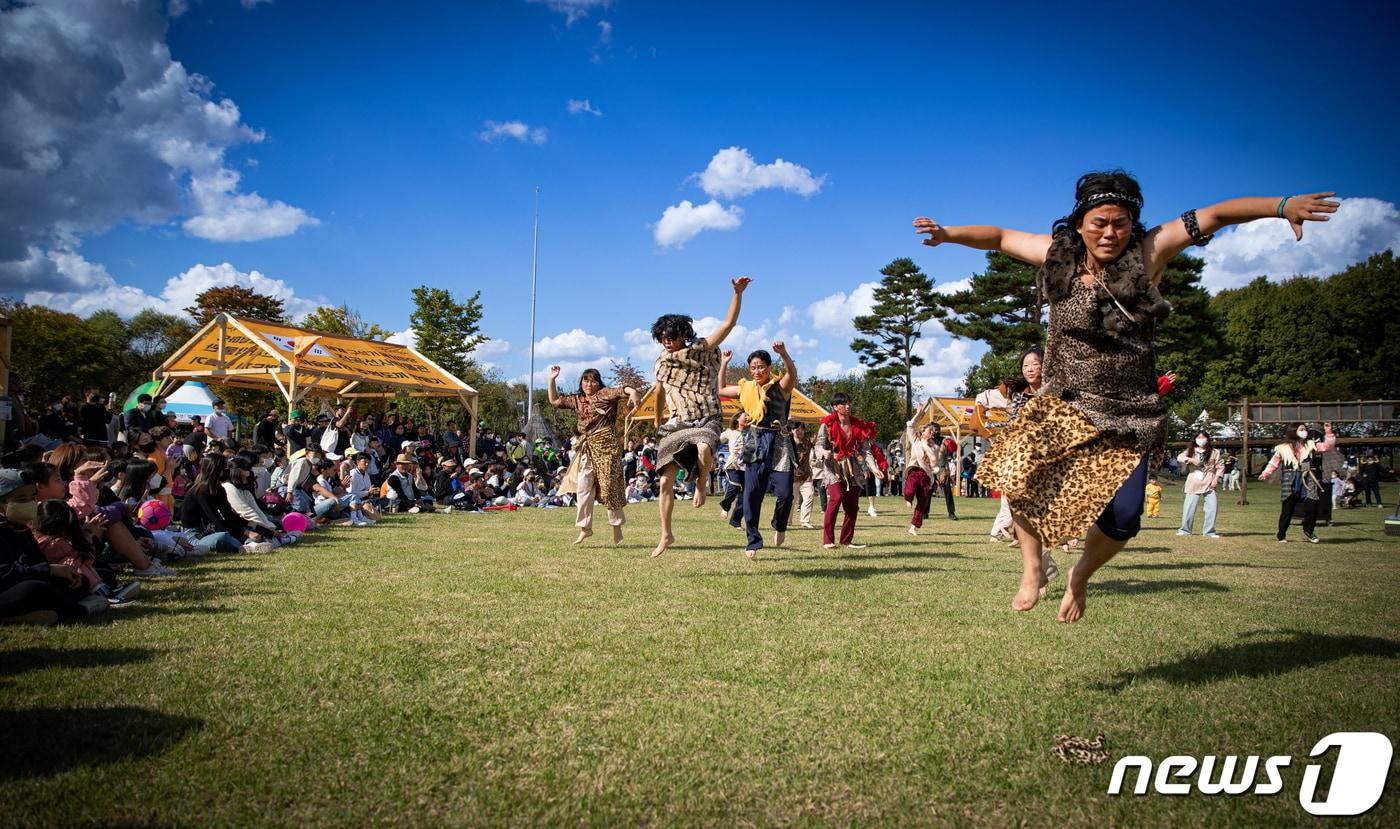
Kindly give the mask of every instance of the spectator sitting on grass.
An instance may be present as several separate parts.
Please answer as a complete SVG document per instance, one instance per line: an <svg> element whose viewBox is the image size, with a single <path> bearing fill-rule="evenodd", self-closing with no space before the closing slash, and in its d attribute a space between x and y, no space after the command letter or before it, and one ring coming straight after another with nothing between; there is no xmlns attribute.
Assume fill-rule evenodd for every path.
<svg viewBox="0 0 1400 829"><path fill-rule="evenodd" d="M49 563L27 523L37 517L37 505L33 499L35 488L19 469L0 469L0 623L52 625L59 621L83 618L95 604L84 590L82 574L69 565Z"/></svg>
<svg viewBox="0 0 1400 829"><path fill-rule="evenodd" d="M432 492L420 492L415 485L414 459L409 454L399 454L395 460L395 470L386 478L387 496L391 503L390 507L393 511L414 513L428 511L432 511Z"/></svg>
<svg viewBox="0 0 1400 829"><path fill-rule="evenodd" d="M353 449L348 450L354 467L351 471L347 485L348 505L353 526L370 526L377 522L368 514L374 511L371 477L369 473L370 457L368 453L357 451Z"/></svg>
<svg viewBox="0 0 1400 829"><path fill-rule="evenodd" d="M323 524L343 517L343 513L349 502L349 497L340 486L336 472L337 462L327 456L316 464L317 475L312 486L312 493L314 497L314 510L317 522Z"/></svg>
<svg viewBox="0 0 1400 829"><path fill-rule="evenodd" d="M221 484L230 506L240 519L267 541L269 548L292 543L296 540L296 535L283 532L279 524L268 516L262 509L254 492L254 476L251 464L246 458L239 456L228 461L227 479Z"/></svg>
<svg viewBox="0 0 1400 829"><path fill-rule="evenodd" d="M196 477L181 505L180 523L197 538L195 546L206 552L268 552L273 546L262 536L265 531L251 525L233 510L222 485L226 477L227 462L222 455L212 453L201 459Z"/></svg>

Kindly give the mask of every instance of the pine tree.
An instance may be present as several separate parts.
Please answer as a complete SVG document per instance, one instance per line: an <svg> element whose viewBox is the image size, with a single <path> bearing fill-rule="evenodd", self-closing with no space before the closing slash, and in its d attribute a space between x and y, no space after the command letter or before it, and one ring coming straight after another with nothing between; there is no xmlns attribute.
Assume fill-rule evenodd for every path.
<svg viewBox="0 0 1400 829"><path fill-rule="evenodd" d="M412 290L415 307L410 317L416 340L415 349L448 372L460 378L466 374L470 361L470 353L488 338L478 333L482 312L479 290L463 303L456 302L449 290L420 286Z"/></svg>
<svg viewBox="0 0 1400 829"><path fill-rule="evenodd" d="M874 292L875 304L871 314L856 317L853 322L858 332L865 335L852 341L851 347L859 356L860 362L869 367L872 378L888 380L892 385L904 388L905 413L913 412L913 392L912 369L924 364L924 360L913 352L913 346L922 334L922 325L934 319L942 319L946 314L930 279L908 258L897 258L880 271L885 276Z"/></svg>
<svg viewBox="0 0 1400 829"><path fill-rule="evenodd" d="M966 394L975 394L1016 374L1018 357L1028 348L1041 343L1043 334L1037 305L1036 280L1037 268L997 251L987 253L987 270L971 277L969 289L942 296L941 303L948 315L942 326L952 335L986 342L991 347L966 375L962 391Z"/></svg>

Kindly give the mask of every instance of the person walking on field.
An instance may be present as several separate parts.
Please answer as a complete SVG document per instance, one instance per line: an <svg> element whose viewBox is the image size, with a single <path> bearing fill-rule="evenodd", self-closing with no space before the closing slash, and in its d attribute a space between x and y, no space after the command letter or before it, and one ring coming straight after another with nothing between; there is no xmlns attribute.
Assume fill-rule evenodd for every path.
<svg viewBox="0 0 1400 829"><path fill-rule="evenodd" d="M1221 537L1216 531L1217 503L1216 489L1223 474L1224 465L1221 456L1221 451L1213 446L1209 434L1203 431L1195 437L1194 445L1179 454L1177 460L1186 476L1184 485L1185 497L1182 521L1177 536L1191 535L1197 506L1203 501L1205 506L1202 535L1207 538L1217 539Z"/></svg>
<svg viewBox="0 0 1400 829"><path fill-rule="evenodd" d="M1270 217L1285 219L1301 241L1304 221L1325 221L1338 207L1330 192L1277 198L1239 198L1184 213L1149 230L1142 223L1143 192L1137 180L1122 170L1088 173L1076 182L1073 207L1045 236L983 225L947 227L924 216L913 220L928 247L950 242L982 250L997 250L1040 268L1036 283L1049 308L1043 388L986 454L978 476L1010 498L1022 551L1022 577L1011 608L1026 612L1036 606L1043 581L1041 547L1087 533L1083 554L1071 571L1057 618L1073 623L1084 616L1088 584L1094 573L1138 533L1150 460L1164 445L1167 410L1158 390L1154 342L1156 322L1171 313L1158 288L1167 263L1190 245L1205 245L1217 229Z"/></svg>
<svg viewBox="0 0 1400 829"><path fill-rule="evenodd" d="M1276 537L1279 543L1286 543L1286 536L1296 506L1302 505L1303 513L1303 531L1306 541L1317 544L1320 540L1315 534L1318 506L1324 484L1317 477L1312 468L1313 455L1332 450L1335 440L1331 422L1324 424L1324 440L1313 439L1306 423L1293 423L1288 430L1288 439L1276 446L1272 458L1259 477L1259 481L1266 481L1281 468L1281 509Z"/></svg>
<svg viewBox="0 0 1400 829"><path fill-rule="evenodd" d="M608 513L608 521L613 530L613 542L616 546L622 542L626 500L621 461L621 444L616 426L622 402L626 401L628 411L635 410L639 402L638 391L629 387L604 387L599 370L592 368L585 369L580 378L578 394L559 395L555 384L562 368L556 365L549 369L548 396L551 405L572 410L577 418L576 450L567 474L559 489L560 493L576 492L576 525L580 532L574 543L579 545L592 534L592 520L595 501L602 499Z"/></svg>

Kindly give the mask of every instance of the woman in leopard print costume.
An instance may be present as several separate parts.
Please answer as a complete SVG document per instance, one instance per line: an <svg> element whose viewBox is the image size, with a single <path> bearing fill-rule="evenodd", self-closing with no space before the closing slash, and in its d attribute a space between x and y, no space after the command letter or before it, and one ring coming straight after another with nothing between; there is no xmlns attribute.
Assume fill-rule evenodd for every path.
<svg viewBox="0 0 1400 829"><path fill-rule="evenodd" d="M1071 570L1058 617L1062 622L1077 622L1084 613L1087 584L1094 573L1138 533L1149 459L1162 450L1167 410L1158 395L1153 337L1156 322L1171 311L1157 289L1167 262L1192 244L1203 245L1221 228L1269 217L1285 218L1300 241L1305 221L1325 221L1337 207L1329 192L1287 197L1238 198L1186 213L1149 230L1141 223L1142 188L1130 174L1120 171L1087 173L1078 180L1072 213L1055 222L1051 234L1035 234L989 226L946 227L923 216L913 222L928 247L951 242L982 250L998 250L1040 268L1037 290L1049 306L1043 386L986 454L977 474L983 484L1001 490L1010 503L1022 552L1023 574L1011 607L1022 612L1035 607L1042 584L1042 547L1087 532L1083 555Z"/></svg>

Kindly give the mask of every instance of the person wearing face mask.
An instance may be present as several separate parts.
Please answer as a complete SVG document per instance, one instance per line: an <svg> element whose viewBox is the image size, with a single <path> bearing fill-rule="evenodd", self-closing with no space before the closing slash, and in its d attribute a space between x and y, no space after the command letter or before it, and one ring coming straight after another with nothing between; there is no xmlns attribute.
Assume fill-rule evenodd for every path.
<svg viewBox="0 0 1400 829"><path fill-rule="evenodd" d="M1083 617L1089 579L1139 532L1149 466L1165 445L1167 407L1159 390L1154 345L1156 323L1172 311L1158 288L1168 262L1191 245L1206 245L1214 232L1230 226L1273 217L1287 221L1299 241L1306 221L1325 221L1339 206L1326 192L1293 196L1233 199L1186 212L1149 230L1142 222L1143 194L1138 180L1123 170L1087 173L1076 182L1073 209L1052 225L1051 234L1035 234L984 225L948 227L923 216L913 221L928 247L950 242L981 250L998 250L1040 269L1036 287L1048 306L1043 387L985 455L979 477L1009 498L1022 550L1021 584L1011 603L1014 611L1028 611L1036 605L1042 577L1041 548L1085 535L1084 553L1071 571L1057 618L1072 623Z"/></svg>
<svg viewBox="0 0 1400 829"><path fill-rule="evenodd" d="M779 377L772 372L772 356L764 349L754 350L747 359L750 377L733 384L720 386L721 397L738 398L741 410L748 415L750 424L744 435L744 482L741 497L743 515L747 538L745 554L751 560L765 544L759 529L763 497L771 490L776 498L771 526L774 531L774 547L782 547L791 511L795 449L787 426L798 369L782 340L772 342L773 349L784 361L784 373Z"/></svg>
<svg viewBox="0 0 1400 829"><path fill-rule="evenodd" d="M137 397L138 402L136 407L125 412L122 417L123 428L126 442L133 442L140 433L148 430L154 425L160 425L151 419L152 400L151 395L143 393Z"/></svg>
<svg viewBox="0 0 1400 829"><path fill-rule="evenodd" d="M224 401L216 399L213 403L213 412L205 425L205 431L215 439L222 440L228 437L232 429L232 422L226 411Z"/></svg>
<svg viewBox="0 0 1400 829"><path fill-rule="evenodd" d="M1314 439L1305 423L1293 423L1287 431L1288 439L1274 447L1273 456L1259 477L1260 481L1266 481L1281 469L1281 509L1276 537L1279 543L1287 543L1286 535L1296 507L1301 506L1303 513L1303 530L1305 539L1312 544L1321 541L1314 533L1317 518L1319 499L1322 495L1324 485L1313 470L1313 455L1331 451L1336 442L1331 423L1324 424L1324 438L1320 441Z"/></svg>
<svg viewBox="0 0 1400 829"><path fill-rule="evenodd" d="M1191 535L1196 511L1203 500L1205 508L1202 530L1202 535L1207 538L1217 539L1221 537L1216 531L1217 503L1217 490L1224 468L1220 450L1214 447L1208 433L1202 431L1194 438L1194 444L1176 456L1181 469L1185 474L1183 514L1178 536Z"/></svg>
<svg viewBox="0 0 1400 829"><path fill-rule="evenodd" d="M106 602L102 597L92 599L85 588L82 575L73 566L48 562L29 524L38 518L38 503L35 499L36 487L19 469L0 469L0 623L51 625L59 621L79 618L104 609L97 606Z"/></svg>
<svg viewBox="0 0 1400 829"><path fill-rule="evenodd" d="M574 543L579 545L592 534L594 503L600 499L606 507L615 545L622 542L622 527L625 521L626 489L622 474L620 437L616 425L620 416L635 409L640 401L637 390L629 387L604 387L599 370L592 368L585 369L580 377L578 393L560 396L555 385L561 369L557 364L549 369L548 398L552 405L574 411L577 423L576 449L567 474L559 490L560 494L571 492L576 494L576 523L579 533Z"/></svg>

